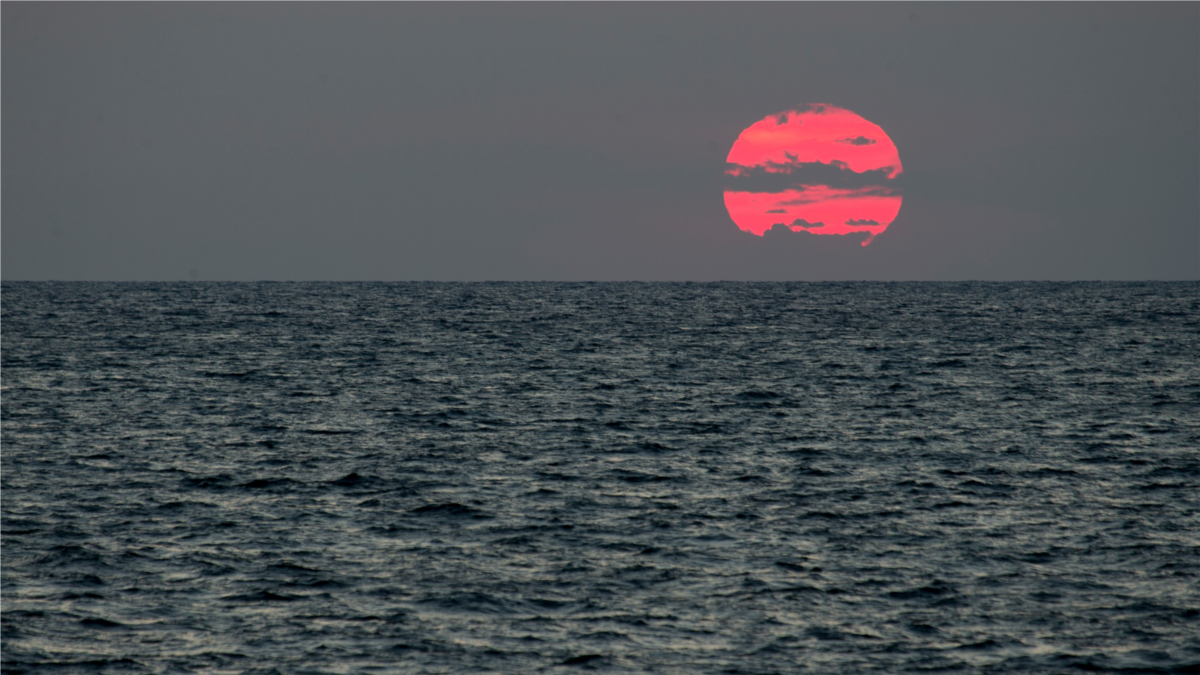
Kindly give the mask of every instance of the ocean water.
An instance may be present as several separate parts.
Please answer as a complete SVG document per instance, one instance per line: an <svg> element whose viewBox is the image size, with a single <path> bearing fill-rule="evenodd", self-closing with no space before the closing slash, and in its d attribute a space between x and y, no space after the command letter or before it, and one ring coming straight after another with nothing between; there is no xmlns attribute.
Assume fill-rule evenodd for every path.
<svg viewBox="0 0 1200 675"><path fill-rule="evenodd" d="M1200 283L237 284L4 283L2 288L2 649L4 673L278 672L283 673L906 673L1200 673Z"/></svg>

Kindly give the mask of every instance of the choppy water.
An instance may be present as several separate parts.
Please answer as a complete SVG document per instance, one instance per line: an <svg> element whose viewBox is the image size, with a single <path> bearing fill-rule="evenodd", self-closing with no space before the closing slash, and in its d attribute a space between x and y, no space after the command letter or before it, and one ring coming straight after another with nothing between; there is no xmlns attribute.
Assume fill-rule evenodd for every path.
<svg viewBox="0 0 1200 675"><path fill-rule="evenodd" d="M3 288L3 655L5 672L536 672L775 673L950 672L1200 672L1200 284L160 284L4 283Z"/></svg>

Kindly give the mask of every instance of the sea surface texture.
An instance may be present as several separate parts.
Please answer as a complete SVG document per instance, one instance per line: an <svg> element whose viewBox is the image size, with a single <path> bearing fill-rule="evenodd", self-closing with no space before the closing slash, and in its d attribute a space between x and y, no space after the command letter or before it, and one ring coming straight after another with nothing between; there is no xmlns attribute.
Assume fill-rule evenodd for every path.
<svg viewBox="0 0 1200 675"><path fill-rule="evenodd" d="M539 673L943 673L1200 673L1200 283L240 284L3 283L2 667L5 673Z"/></svg>

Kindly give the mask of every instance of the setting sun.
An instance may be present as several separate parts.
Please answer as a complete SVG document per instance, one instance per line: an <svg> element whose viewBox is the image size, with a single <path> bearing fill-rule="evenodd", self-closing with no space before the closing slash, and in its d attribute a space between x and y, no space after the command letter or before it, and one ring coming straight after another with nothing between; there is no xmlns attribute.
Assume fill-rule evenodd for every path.
<svg viewBox="0 0 1200 675"><path fill-rule="evenodd" d="M812 104L765 117L742 132L727 156L725 203L731 217L741 229L760 236L778 224L795 231L839 235L862 232L867 234L864 246L890 225L900 210L902 199L897 180L903 172L897 149L884 130L849 110L825 104Z"/></svg>

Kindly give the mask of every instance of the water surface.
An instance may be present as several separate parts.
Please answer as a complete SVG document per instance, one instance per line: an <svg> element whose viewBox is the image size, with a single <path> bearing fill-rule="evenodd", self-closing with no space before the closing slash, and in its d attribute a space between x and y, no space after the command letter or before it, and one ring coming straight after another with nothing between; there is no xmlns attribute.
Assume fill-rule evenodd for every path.
<svg viewBox="0 0 1200 675"><path fill-rule="evenodd" d="M1069 672L1200 672L1200 283L1092 284L158 284L4 283L3 288L3 651L5 672L653 672L658 673Z"/></svg>

